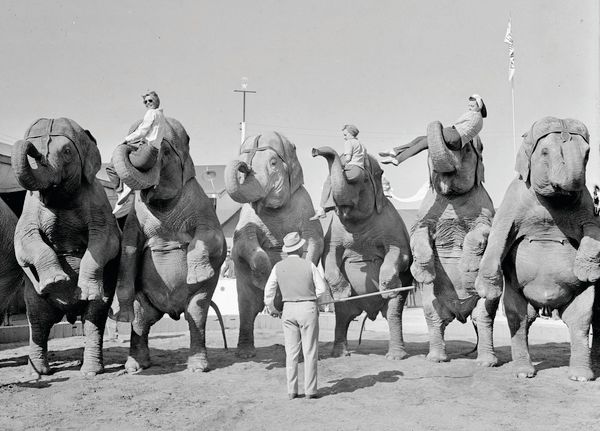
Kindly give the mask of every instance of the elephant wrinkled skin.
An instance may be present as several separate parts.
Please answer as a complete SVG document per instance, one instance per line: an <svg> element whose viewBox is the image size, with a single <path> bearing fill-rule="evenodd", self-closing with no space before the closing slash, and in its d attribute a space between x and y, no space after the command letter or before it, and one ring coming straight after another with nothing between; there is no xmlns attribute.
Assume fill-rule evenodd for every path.
<svg viewBox="0 0 600 431"><path fill-rule="evenodd" d="M239 158L226 165L225 180L227 191L234 200L244 204L235 230L232 251L235 268L240 320L238 344L238 356L246 358L255 356L254 337L254 319L264 307L264 287L273 266L282 259L283 237L289 232L298 231L307 242L306 258L317 265L323 249L323 232L320 222L308 220L314 215L312 200L303 185L303 173L297 157L295 145L276 131L246 138L241 146ZM277 295L275 305L281 311L281 296Z"/></svg>
<svg viewBox="0 0 600 431"><path fill-rule="evenodd" d="M147 172L138 171L129 161L130 146L120 145L114 150L113 161L120 178L133 189L143 189L136 193L134 205L126 220L123 233L122 254L116 296L113 308L116 320L132 321L130 352L125 367L128 372L134 372L150 366L148 335L151 327L166 313L177 320L183 312L190 328L190 353L187 367L192 371L207 371L209 367L205 341L205 328L208 311L218 280L221 266L226 256L226 243L212 203L195 179L195 168L189 153L189 137L183 126L174 118L166 118L167 124L158 162ZM138 122L131 127L130 132L138 126ZM145 186L157 181L156 186Z"/></svg>
<svg viewBox="0 0 600 431"><path fill-rule="evenodd" d="M31 192L26 195L23 210L15 230L15 251L19 264L30 268L37 280L36 286L26 285L25 298L31 331L29 360L35 376L49 373L47 346L49 334L53 324L60 322L65 314L71 323L81 314L86 338L83 363L81 369L83 373L92 375L103 371L102 347L105 325L116 282L120 233L102 185L94 178L102 163L94 137L74 121L66 118L48 119L43 118L35 121L25 134L25 138L13 146L12 165L19 183Z"/></svg>
<svg viewBox="0 0 600 431"><path fill-rule="evenodd" d="M372 156L365 157L365 175L363 181L352 183L347 182L339 155L330 146L313 150L313 156L322 156L328 161L331 196L335 204L335 215L331 216L325 237L325 245L322 260L325 275L335 299L392 289L402 286L410 286L412 279L409 270L411 260L408 232L399 214L384 195L381 181L382 171L376 160ZM402 359L406 357L402 331L402 313L408 292L394 293L335 304L336 323L333 356L349 355L347 347L347 333L350 322L364 311L370 319L374 320L380 311L388 321L390 333L389 349L386 356L390 359Z"/></svg>
<svg viewBox="0 0 600 431"><path fill-rule="evenodd" d="M541 308L546 315L556 309L569 329L571 340L571 351L569 375L572 380L586 381L592 379L588 338L594 300L594 290L600 275L600 223L594 215L592 198L585 186L586 167L589 151L589 134L584 124L576 120L546 117L534 123L530 131L525 135L517 158L516 169L519 175L509 186L492 225L488 246L482 259L475 287L483 298L499 298L504 278L504 304L511 334L512 356L518 377L534 377L535 371L529 353L528 330ZM594 334L600 333L600 325L594 323Z"/></svg>
<svg viewBox="0 0 600 431"><path fill-rule="evenodd" d="M448 361L444 338L445 327L455 318L464 323L469 314L478 330L477 363L484 366L493 366L498 363L493 347L493 322L499 301L497 297L487 300L479 298L474 286L480 260L487 243L487 239L494 214L493 204L483 185L484 173L481 142L478 136L458 150L449 150L443 139L441 123L435 122L428 125L430 188L420 207L411 237L411 246L414 260L411 269L415 281L423 290L423 308L429 332L429 352L426 358L434 362Z"/></svg>

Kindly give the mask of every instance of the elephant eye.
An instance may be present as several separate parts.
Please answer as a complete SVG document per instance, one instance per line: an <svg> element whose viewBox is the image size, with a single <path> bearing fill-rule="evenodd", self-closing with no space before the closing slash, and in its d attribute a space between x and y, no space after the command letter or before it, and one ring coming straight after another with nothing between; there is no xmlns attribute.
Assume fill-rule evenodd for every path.
<svg viewBox="0 0 600 431"><path fill-rule="evenodd" d="M550 153L549 152L547 148L543 148L541 151L541 155L546 156Z"/></svg>
<svg viewBox="0 0 600 431"><path fill-rule="evenodd" d="M277 163L277 162L276 158L271 158L270 162L271 166L275 166Z"/></svg>

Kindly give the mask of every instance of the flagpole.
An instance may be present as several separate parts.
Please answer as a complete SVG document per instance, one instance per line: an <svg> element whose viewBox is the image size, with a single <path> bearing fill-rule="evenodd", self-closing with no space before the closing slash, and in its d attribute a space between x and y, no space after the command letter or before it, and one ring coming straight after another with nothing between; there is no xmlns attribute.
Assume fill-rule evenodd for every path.
<svg viewBox="0 0 600 431"><path fill-rule="evenodd" d="M511 89L512 111L512 118L513 140L513 148L515 161L516 161L517 153L516 133L515 120L515 107L514 86L514 76L511 80Z"/></svg>

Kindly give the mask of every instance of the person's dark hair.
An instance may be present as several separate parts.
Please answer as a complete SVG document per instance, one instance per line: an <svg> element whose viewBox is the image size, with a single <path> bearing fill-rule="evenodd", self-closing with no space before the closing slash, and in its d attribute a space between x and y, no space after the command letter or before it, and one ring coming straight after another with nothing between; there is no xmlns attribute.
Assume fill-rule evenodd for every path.
<svg viewBox="0 0 600 431"><path fill-rule="evenodd" d="M357 127L353 125L349 124L346 124L342 129L342 131L346 130L355 137L359 134L359 131Z"/></svg>
<svg viewBox="0 0 600 431"><path fill-rule="evenodd" d="M487 116L487 109L483 99L479 99L481 100L481 106L480 111L483 118L486 118ZM477 102L477 99L474 97L469 97L469 99L468 100Z"/></svg>

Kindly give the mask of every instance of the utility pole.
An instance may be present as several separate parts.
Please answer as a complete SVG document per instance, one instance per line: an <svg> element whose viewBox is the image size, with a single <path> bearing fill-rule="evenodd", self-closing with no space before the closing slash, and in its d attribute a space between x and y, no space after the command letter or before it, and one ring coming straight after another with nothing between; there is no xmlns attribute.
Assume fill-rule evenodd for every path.
<svg viewBox="0 0 600 431"><path fill-rule="evenodd" d="M246 114L246 93L256 93L256 91L247 90L248 82L248 78L244 77L243 76L241 84L241 90L233 90L234 92L238 92L243 94L243 105L242 120L240 128L241 132L241 143L243 143L245 139L246 131L246 122L245 118Z"/></svg>

